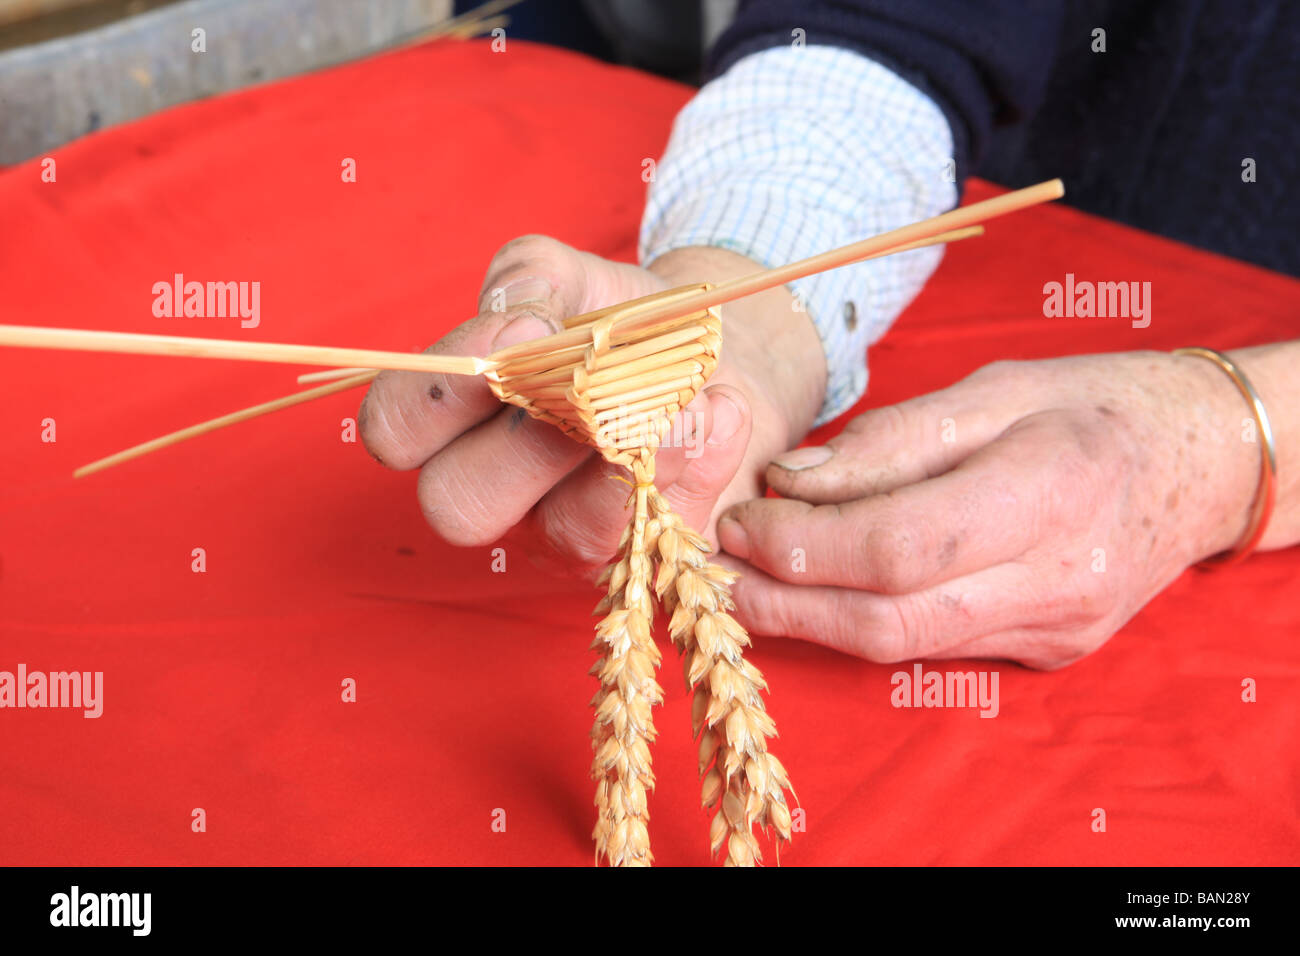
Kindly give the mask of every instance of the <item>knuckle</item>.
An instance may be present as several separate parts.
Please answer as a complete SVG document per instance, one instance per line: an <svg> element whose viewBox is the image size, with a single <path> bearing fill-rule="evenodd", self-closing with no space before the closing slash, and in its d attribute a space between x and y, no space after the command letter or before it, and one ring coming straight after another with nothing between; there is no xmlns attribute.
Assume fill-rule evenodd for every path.
<svg viewBox="0 0 1300 956"><path fill-rule="evenodd" d="M568 247L551 237L539 234L527 234L510 240L495 253L488 268L484 289L489 289L502 274L524 264L541 271L555 270Z"/></svg>
<svg viewBox="0 0 1300 956"><path fill-rule="evenodd" d="M850 420L842 431L858 439L885 438L900 434L905 430L906 416L900 405L887 405L867 411Z"/></svg>
<svg viewBox="0 0 1300 956"><path fill-rule="evenodd" d="M1067 421L1060 433L1062 439L1056 442L1048 466L1051 486L1057 489L1068 489L1068 494L1055 494L1058 505L1067 505L1066 512L1080 517L1094 514L1109 500L1114 498L1114 480L1108 469L1101 465L1106 453L1106 439L1095 427L1081 421Z"/></svg>
<svg viewBox="0 0 1300 956"><path fill-rule="evenodd" d="M859 555L862 564L861 579L874 583L877 589L888 594L903 594L915 589L921 583L925 569L925 558L930 538L923 525L914 521L892 520L887 518L871 529L864 538Z"/></svg>
<svg viewBox="0 0 1300 956"><path fill-rule="evenodd" d="M1032 361L1013 359L998 359L980 367L953 385L951 389L975 388L998 391L1012 387L1023 389L1037 386L1040 380L1041 372Z"/></svg>
<svg viewBox="0 0 1300 956"><path fill-rule="evenodd" d="M1093 626L1109 615L1119 601L1118 587L1113 573L1095 573L1085 566L1051 589L1051 594L1043 600L1046 621L1053 629L1068 632Z"/></svg>
<svg viewBox="0 0 1300 956"><path fill-rule="evenodd" d="M549 251L560 246L558 240L543 234L531 233L516 237L506 242L498 251L495 258L537 251Z"/></svg>
<svg viewBox="0 0 1300 956"><path fill-rule="evenodd" d="M998 359L983 366L976 370L967 377L966 381L979 381L998 380L1015 374L1028 364L1022 360L1006 359Z"/></svg>
<svg viewBox="0 0 1300 956"><path fill-rule="evenodd" d="M513 239L500 248L489 263L478 297L480 314L500 310L493 298L515 279L534 278L556 290L573 281L576 268L574 258L576 251L558 240L545 235L531 234ZM531 311L537 312L542 305L539 301Z"/></svg>

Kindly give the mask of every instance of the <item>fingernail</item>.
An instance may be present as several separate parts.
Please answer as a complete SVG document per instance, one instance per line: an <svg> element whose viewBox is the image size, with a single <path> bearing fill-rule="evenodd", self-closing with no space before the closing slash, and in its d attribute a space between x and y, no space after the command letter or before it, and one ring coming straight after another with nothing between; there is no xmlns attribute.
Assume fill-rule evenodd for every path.
<svg viewBox="0 0 1300 956"><path fill-rule="evenodd" d="M771 463L789 471L798 471L819 466L828 461L833 455L833 449L827 446L813 446L798 449L785 453L773 459Z"/></svg>
<svg viewBox="0 0 1300 956"><path fill-rule="evenodd" d="M550 335L555 331L550 324L531 312L525 312L511 321L499 331L493 342L492 351L496 351L512 345Z"/></svg>
<svg viewBox="0 0 1300 956"><path fill-rule="evenodd" d="M548 302L554 292L554 288L548 280L534 276L525 276L513 280L500 287L492 289L489 294L488 309L495 312L507 312L526 304Z"/></svg>
<svg viewBox="0 0 1300 956"><path fill-rule="evenodd" d="M750 549L748 535L744 527L736 520L729 516L724 516L718 521L717 530L720 545L723 549L734 556L743 559L749 559Z"/></svg>
<svg viewBox="0 0 1300 956"><path fill-rule="evenodd" d="M723 445L736 435L743 423L743 414L737 404L724 391L709 395L712 408L712 428L706 443L711 446Z"/></svg>

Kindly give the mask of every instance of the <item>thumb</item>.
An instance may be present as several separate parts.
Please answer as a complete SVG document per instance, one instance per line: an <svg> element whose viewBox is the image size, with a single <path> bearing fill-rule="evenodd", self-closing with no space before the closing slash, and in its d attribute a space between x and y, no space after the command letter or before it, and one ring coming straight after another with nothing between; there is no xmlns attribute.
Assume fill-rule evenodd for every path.
<svg viewBox="0 0 1300 956"><path fill-rule="evenodd" d="M1009 389L998 366L994 364L948 388L897 404L870 410L850 420L842 432L823 445L799 448L774 457L766 470L767 484L779 495L816 504L832 504L883 494L948 472L1004 432L1026 412L1025 389Z"/></svg>
<svg viewBox="0 0 1300 956"><path fill-rule="evenodd" d="M479 295L479 315L500 319L501 332L493 350L526 340L529 336L521 335L514 341L509 329L518 315L528 313L558 328L569 317L657 291L664 286L656 277L634 266L612 262L579 250L546 236L530 235L509 242L494 256Z"/></svg>
<svg viewBox="0 0 1300 956"><path fill-rule="evenodd" d="M660 489L673 508L688 526L699 531L716 544L716 520L722 509L733 502L724 501L726 491L744 461L752 428L752 415L749 404L741 391L729 385L720 384L705 389L700 395L707 403L707 424L696 431L706 437L693 448L686 447L684 463L672 483Z"/></svg>

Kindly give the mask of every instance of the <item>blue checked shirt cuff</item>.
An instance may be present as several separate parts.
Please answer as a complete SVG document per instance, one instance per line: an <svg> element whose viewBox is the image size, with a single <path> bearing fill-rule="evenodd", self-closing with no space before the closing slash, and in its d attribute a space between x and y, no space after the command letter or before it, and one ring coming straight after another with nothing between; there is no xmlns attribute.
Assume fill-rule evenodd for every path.
<svg viewBox="0 0 1300 956"><path fill-rule="evenodd" d="M670 250L693 245L727 248L771 268L940 213L956 204L957 192L951 171L952 139L946 118L931 99L887 68L855 52L831 46L776 47L741 58L726 73L705 85L676 119L666 152L656 167L641 228L639 254L645 266ZM939 264L943 247L932 247L841 268L790 283L796 309L806 309L821 339L828 365L828 390L815 424L825 423L850 408L867 390L866 350L886 331Z"/></svg>

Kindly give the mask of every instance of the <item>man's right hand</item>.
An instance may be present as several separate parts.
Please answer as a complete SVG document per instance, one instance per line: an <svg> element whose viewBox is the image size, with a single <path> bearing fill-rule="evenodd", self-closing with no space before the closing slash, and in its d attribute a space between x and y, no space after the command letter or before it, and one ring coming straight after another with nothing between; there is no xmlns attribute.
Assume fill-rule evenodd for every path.
<svg viewBox="0 0 1300 956"><path fill-rule="evenodd" d="M363 443L376 458L393 469L419 469L418 498L425 517L439 535L455 545L476 546L494 542L523 521L530 539L558 552L566 564L586 571L610 560L627 519L628 485L609 478L626 473L550 425L527 416L521 408L500 405L482 378L387 370L375 379L358 413ZM793 308L789 293L779 288L724 307L722 358L717 373L673 425L680 442L667 442L657 455L656 483L685 521L716 543L716 517L729 506L761 493L761 476L769 459L797 443L810 426L824 392L825 364L819 340L807 316ZM485 356L506 346L559 331L564 318L690 282L723 280L760 269L752 260L715 248L686 248L665 254L649 270L606 260L540 235L509 242L493 259L479 298L479 314L431 346L427 352Z"/></svg>

